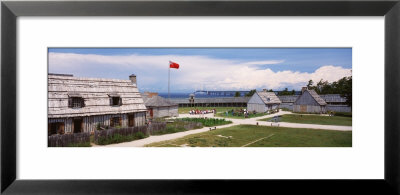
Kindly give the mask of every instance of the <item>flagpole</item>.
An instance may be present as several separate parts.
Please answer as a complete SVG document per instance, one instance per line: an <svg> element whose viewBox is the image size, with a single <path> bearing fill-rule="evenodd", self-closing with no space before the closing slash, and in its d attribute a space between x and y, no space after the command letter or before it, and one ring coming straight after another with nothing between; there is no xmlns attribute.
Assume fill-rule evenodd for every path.
<svg viewBox="0 0 400 195"><path fill-rule="evenodd" d="M170 99L170 65L168 65L168 99Z"/></svg>

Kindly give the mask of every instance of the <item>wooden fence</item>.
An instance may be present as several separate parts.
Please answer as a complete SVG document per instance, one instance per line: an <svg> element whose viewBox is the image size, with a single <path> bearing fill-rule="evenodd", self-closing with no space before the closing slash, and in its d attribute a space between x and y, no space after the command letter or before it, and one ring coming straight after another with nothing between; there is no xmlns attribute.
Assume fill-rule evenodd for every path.
<svg viewBox="0 0 400 195"><path fill-rule="evenodd" d="M114 136L116 134L123 135L121 136L126 136L133 135L139 132L141 132L145 135L148 135L147 126L136 126L136 127L118 128L102 130L95 130L94 135L94 142L97 143L98 143L99 138L103 138L110 137Z"/></svg>
<svg viewBox="0 0 400 195"><path fill-rule="evenodd" d="M165 130L166 128L166 124L165 122L161 122L157 123L153 122L152 124L145 126L128 127L124 128L118 128L103 130L95 130L94 137L94 142L97 143L100 137L106 138L107 137L111 137L117 134L124 136L134 135L135 134L139 132L143 133L145 135L150 135L156 132Z"/></svg>
<svg viewBox="0 0 400 195"><path fill-rule="evenodd" d="M122 128L118 128L102 130L94 130L94 143L98 143L99 138L104 138L111 137L117 134L124 136L134 135L139 132L143 133L145 135L151 135L157 133L157 132L166 130L166 122L154 122L146 126L141 126ZM64 147L68 146L72 144L76 144L90 142L90 133L72 133L74 134L52 135L48 137L48 147ZM197 128L202 127L202 123L198 122L186 122L183 126L186 130L189 130Z"/></svg>
<svg viewBox="0 0 400 195"><path fill-rule="evenodd" d="M187 122L185 121L184 129L185 128L187 130L189 130L197 128L202 128L203 126L203 124L199 122Z"/></svg>
<svg viewBox="0 0 400 195"><path fill-rule="evenodd" d="M59 135L59 134L48 136L48 147L66 147L70 146L74 144L78 144L89 143L90 141L90 133L75 133L73 134L65 134Z"/></svg>
<svg viewBox="0 0 400 195"><path fill-rule="evenodd" d="M153 122L147 126L148 132L147 136L148 135L151 135L157 132L162 131L166 129L166 123L164 122Z"/></svg>

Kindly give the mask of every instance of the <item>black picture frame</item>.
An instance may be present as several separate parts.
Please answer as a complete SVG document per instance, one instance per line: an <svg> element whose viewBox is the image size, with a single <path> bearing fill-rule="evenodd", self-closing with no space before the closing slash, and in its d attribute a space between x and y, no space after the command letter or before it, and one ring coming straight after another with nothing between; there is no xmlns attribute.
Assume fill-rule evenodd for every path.
<svg viewBox="0 0 400 195"><path fill-rule="evenodd" d="M294 0L224 1L220 0L210 1L190 1L186 0L158 1L106 1L1 1L1 192L5 194L211 194L257 194L261 193L298 194L304 193L311 194L360 194L364 193L395 194L400 194L400 133L399 107L400 91L400 5L399 0L347 0L334 1L314 0ZM16 50L17 19L20 16L385 16L385 142L385 175L383 180L20 180L16 180L16 151L17 79Z"/></svg>

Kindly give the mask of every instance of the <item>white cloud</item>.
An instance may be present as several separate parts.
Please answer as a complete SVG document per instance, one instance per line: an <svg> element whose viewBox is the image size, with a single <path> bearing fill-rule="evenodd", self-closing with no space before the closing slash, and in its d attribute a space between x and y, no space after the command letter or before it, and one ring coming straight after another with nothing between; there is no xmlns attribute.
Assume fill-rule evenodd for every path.
<svg viewBox="0 0 400 195"><path fill-rule="evenodd" d="M265 65L269 65L282 63L285 61L283 60L268 60L264 61L253 61L244 63L241 65L251 66L256 65L254 66Z"/></svg>
<svg viewBox="0 0 400 195"><path fill-rule="evenodd" d="M158 89L164 92L166 88L168 65L169 60L176 62L180 64L179 70L171 69L171 89L176 91L179 90L190 90L202 88L213 90L219 90L260 89L264 88L273 89L277 89L289 86L295 86L299 88L310 80L318 81L322 79L332 82L338 80L343 77L351 75L351 69L348 69L333 65L323 65L312 73L291 71L292 70L278 71L275 72L268 68L260 70L256 65L275 64L283 63L283 60L275 60L259 61L241 62L233 60L218 59L202 56L157 55L159 56L145 55L111 56L88 54L56 53L49 53L49 68L50 72L61 73L72 73L78 76L101 77L107 77L127 79L129 74L134 73L138 76L139 87L144 88Z"/></svg>

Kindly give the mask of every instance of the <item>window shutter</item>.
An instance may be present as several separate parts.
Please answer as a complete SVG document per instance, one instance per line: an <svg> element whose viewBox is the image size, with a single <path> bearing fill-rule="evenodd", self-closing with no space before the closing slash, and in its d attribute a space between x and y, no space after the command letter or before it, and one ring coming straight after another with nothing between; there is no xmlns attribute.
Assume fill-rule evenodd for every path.
<svg viewBox="0 0 400 195"><path fill-rule="evenodd" d="M81 107L85 107L85 103L83 98L81 98Z"/></svg>
<svg viewBox="0 0 400 195"><path fill-rule="evenodd" d="M113 105L112 98L113 97L109 97L109 102L111 107Z"/></svg>
<svg viewBox="0 0 400 195"><path fill-rule="evenodd" d="M119 104L121 107L122 103L122 98L120 96L119 100Z"/></svg>
<svg viewBox="0 0 400 195"><path fill-rule="evenodd" d="M70 107L71 109L72 105L72 98L70 96L68 99L68 107Z"/></svg>

